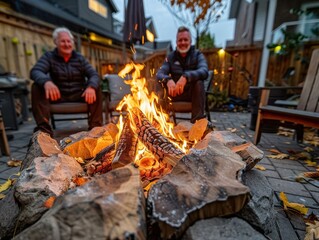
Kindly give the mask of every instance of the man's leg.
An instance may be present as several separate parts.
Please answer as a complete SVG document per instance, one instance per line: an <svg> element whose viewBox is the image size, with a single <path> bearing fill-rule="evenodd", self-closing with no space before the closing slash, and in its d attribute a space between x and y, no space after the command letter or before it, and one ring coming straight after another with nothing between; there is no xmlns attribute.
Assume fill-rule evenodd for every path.
<svg viewBox="0 0 319 240"><path fill-rule="evenodd" d="M198 120L206 117L205 112L205 100L206 96L205 93L204 85L203 81L197 81L191 84L191 88L192 104L192 113L191 122L194 123Z"/></svg>
<svg viewBox="0 0 319 240"><path fill-rule="evenodd" d="M43 131L53 136L53 132L49 122L50 120L50 103L48 99L46 99L45 94L44 88L35 83L32 85L31 92L31 98L32 110L33 116L37 125L38 126L34 129L34 133L35 132L39 130Z"/></svg>
<svg viewBox="0 0 319 240"><path fill-rule="evenodd" d="M102 95L100 87L96 92L96 101L93 103L88 105L89 109L90 116L89 119L89 129L91 129L95 127L102 126L103 122L102 109Z"/></svg>

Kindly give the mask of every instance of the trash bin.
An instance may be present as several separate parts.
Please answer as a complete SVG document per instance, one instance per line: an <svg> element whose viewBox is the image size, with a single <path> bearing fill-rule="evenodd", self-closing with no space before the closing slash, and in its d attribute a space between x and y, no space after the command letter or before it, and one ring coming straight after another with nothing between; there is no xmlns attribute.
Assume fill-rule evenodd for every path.
<svg viewBox="0 0 319 240"><path fill-rule="evenodd" d="M1 106L4 125L6 129L10 129L17 130L19 124L23 122L23 119L28 119L28 108L27 97L28 93L26 80L19 79L14 75L6 73L0 73L0 104ZM16 110L19 109L19 111Z"/></svg>

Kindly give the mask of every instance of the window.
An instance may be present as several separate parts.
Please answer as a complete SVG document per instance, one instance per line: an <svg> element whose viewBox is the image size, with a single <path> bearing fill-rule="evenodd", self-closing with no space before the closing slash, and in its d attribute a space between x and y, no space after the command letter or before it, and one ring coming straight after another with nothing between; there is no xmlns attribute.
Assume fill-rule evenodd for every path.
<svg viewBox="0 0 319 240"><path fill-rule="evenodd" d="M89 9L102 16L106 18L107 18L107 10L106 6L101 3L97 0L89 0L88 3Z"/></svg>
<svg viewBox="0 0 319 240"><path fill-rule="evenodd" d="M313 39L318 39L319 35L319 3L308 3L310 4L305 4L302 6L302 10L303 10L305 14L302 15L302 20L306 21L302 24L302 26L303 34L307 36L310 40Z"/></svg>

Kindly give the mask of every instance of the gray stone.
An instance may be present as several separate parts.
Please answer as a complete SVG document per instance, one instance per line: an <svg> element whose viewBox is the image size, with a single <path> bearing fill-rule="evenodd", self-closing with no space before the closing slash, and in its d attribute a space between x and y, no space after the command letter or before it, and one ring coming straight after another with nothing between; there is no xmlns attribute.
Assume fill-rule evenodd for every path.
<svg viewBox="0 0 319 240"><path fill-rule="evenodd" d="M16 186L15 196L17 200L22 207L19 216L17 224L18 228L17 229L18 232L39 219L47 209L44 205L45 201L51 196L59 196L68 190L72 178L83 171L79 163L73 158L64 154L59 154L48 157L39 157L33 160L32 165L22 171L20 177L17 182L15 188Z"/></svg>
<svg viewBox="0 0 319 240"><path fill-rule="evenodd" d="M214 218L203 220L197 222L187 230L182 239L185 240L198 240L200 239L211 240L266 240L267 238L257 231L246 222L244 220L234 217L232 218Z"/></svg>
<svg viewBox="0 0 319 240"><path fill-rule="evenodd" d="M243 176L243 180L246 185L250 188L251 192L251 198L247 205L243 208L237 216L245 220L250 224L263 233L267 235L273 231L276 231L274 225L275 215L273 197L274 199L274 193L267 181L266 177L260 172L256 170L252 170L247 172Z"/></svg>
<svg viewBox="0 0 319 240"><path fill-rule="evenodd" d="M0 201L0 239L4 239L8 236L12 236L14 232L15 224L19 215L20 209L18 203L14 197L14 187L9 190L9 191L6 195L6 197Z"/></svg>
<svg viewBox="0 0 319 240"><path fill-rule="evenodd" d="M146 239L145 205L145 201L139 175L139 170L130 165L113 170L105 174L95 177L89 182L68 192L56 200L56 204L36 223L16 236L14 239L117 239Z"/></svg>

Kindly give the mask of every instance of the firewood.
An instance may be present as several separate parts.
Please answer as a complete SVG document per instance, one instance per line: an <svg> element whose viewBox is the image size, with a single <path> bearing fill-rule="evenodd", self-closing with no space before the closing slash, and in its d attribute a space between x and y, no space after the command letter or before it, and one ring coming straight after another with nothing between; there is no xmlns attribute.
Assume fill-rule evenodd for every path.
<svg viewBox="0 0 319 240"><path fill-rule="evenodd" d="M112 162L112 169L118 168L126 165L130 163L134 162L135 157L137 148L138 139L136 134L134 134L132 130L130 125L129 118L126 118L124 124L117 147L116 152L114 158Z"/></svg>
<svg viewBox="0 0 319 240"><path fill-rule="evenodd" d="M172 143L155 128L146 117L140 109L134 107L132 114L133 121L136 127L136 131L138 135L138 139L148 148L159 161L163 161L172 165L174 167L177 163L185 154Z"/></svg>
<svg viewBox="0 0 319 240"><path fill-rule="evenodd" d="M101 173L99 174L105 173L111 170L112 168L111 164L115 153L115 145L114 143L106 147L96 155L96 157L91 160L84 166L84 170L86 171L88 175L92 176L96 174L97 173Z"/></svg>

